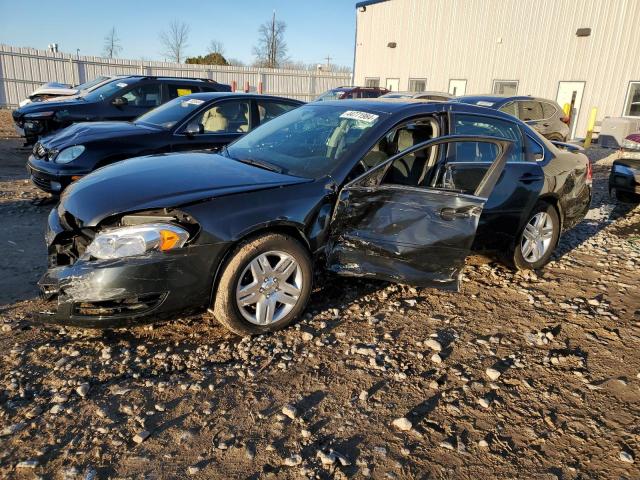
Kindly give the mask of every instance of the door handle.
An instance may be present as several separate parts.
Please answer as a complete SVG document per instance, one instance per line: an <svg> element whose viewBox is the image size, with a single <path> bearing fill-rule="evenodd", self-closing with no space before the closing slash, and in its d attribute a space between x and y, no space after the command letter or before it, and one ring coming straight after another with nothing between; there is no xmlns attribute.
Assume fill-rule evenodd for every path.
<svg viewBox="0 0 640 480"><path fill-rule="evenodd" d="M445 220L450 221L456 219L465 219L470 218L477 215L481 212L481 208L474 206L467 206L465 207L454 208L446 207L441 209L440 214L441 218Z"/></svg>

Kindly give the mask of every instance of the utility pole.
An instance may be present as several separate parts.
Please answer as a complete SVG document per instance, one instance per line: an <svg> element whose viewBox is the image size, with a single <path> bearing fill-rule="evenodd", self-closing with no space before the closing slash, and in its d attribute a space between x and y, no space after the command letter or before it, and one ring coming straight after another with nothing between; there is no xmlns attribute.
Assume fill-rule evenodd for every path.
<svg viewBox="0 0 640 480"><path fill-rule="evenodd" d="M269 65L271 68L275 68L276 62L276 14L275 9L273 12L271 30L271 42L269 56Z"/></svg>
<svg viewBox="0 0 640 480"><path fill-rule="evenodd" d="M330 71L330 62L331 58L328 54L326 58L325 56L326 62L326 70L329 71Z"/></svg>

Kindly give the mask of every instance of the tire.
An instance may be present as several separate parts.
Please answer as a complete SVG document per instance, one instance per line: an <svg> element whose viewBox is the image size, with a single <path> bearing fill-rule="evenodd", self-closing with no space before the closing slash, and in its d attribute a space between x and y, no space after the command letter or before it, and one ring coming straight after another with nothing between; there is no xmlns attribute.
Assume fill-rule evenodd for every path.
<svg viewBox="0 0 640 480"><path fill-rule="evenodd" d="M313 276L312 261L308 250L295 238L282 234L264 234L242 243L234 250L223 269L214 299L213 313L217 320L231 331L242 336L258 335L283 329L292 323L304 310L308 302L312 287Z"/></svg>
<svg viewBox="0 0 640 480"><path fill-rule="evenodd" d="M530 213L526 223L519 235L513 249L513 264L519 270L529 269L533 270L541 268L548 263L558 242L560 234L560 220L556 209L551 205L545 202L539 202ZM542 218L543 222L538 229L534 224L539 224ZM546 232L550 229L550 234ZM531 248L533 243L535 246ZM540 251L544 252L540 255Z"/></svg>
<svg viewBox="0 0 640 480"><path fill-rule="evenodd" d="M639 203L640 201L640 195L636 195L630 192L621 191L616 189L615 191L616 199L621 202L626 203Z"/></svg>

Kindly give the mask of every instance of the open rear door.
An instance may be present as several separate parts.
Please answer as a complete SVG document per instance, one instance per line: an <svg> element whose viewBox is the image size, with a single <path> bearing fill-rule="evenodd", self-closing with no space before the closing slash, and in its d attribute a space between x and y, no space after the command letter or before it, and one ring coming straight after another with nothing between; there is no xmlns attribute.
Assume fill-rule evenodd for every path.
<svg viewBox="0 0 640 480"><path fill-rule="evenodd" d="M459 276L475 236L480 214L504 167L511 145L509 140L490 137L452 135L422 143L388 160L347 185L342 189L332 220L331 239L328 246L328 269L342 275L368 277L425 287L430 286L453 289L459 288ZM426 152L433 148L437 149L438 164L449 161L455 162L456 146L470 142L489 144L495 155L490 167L476 181L472 192L466 192L449 183L433 186L430 176L439 169L434 165L419 165L420 159L435 158Z"/></svg>

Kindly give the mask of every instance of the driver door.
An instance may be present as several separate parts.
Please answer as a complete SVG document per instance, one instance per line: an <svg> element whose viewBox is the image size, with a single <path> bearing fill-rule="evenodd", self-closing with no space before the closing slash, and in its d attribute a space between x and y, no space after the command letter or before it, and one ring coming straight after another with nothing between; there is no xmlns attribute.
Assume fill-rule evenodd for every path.
<svg viewBox="0 0 640 480"><path fill-rule="evenodd" d="M491 137L452 135L421 143L393 157L346 185L340 193L333 217L327 259L330 270L342 275L374 278L424 287L432 286L451 289L459 288L459 276L475 236L480 214L503 170L511 148L510 140ZM439 164L454 158L459 144L488 144L493 153L492 165L476 179L473 192L468 192L451 185L434 183L431 178Z"/></svg>

